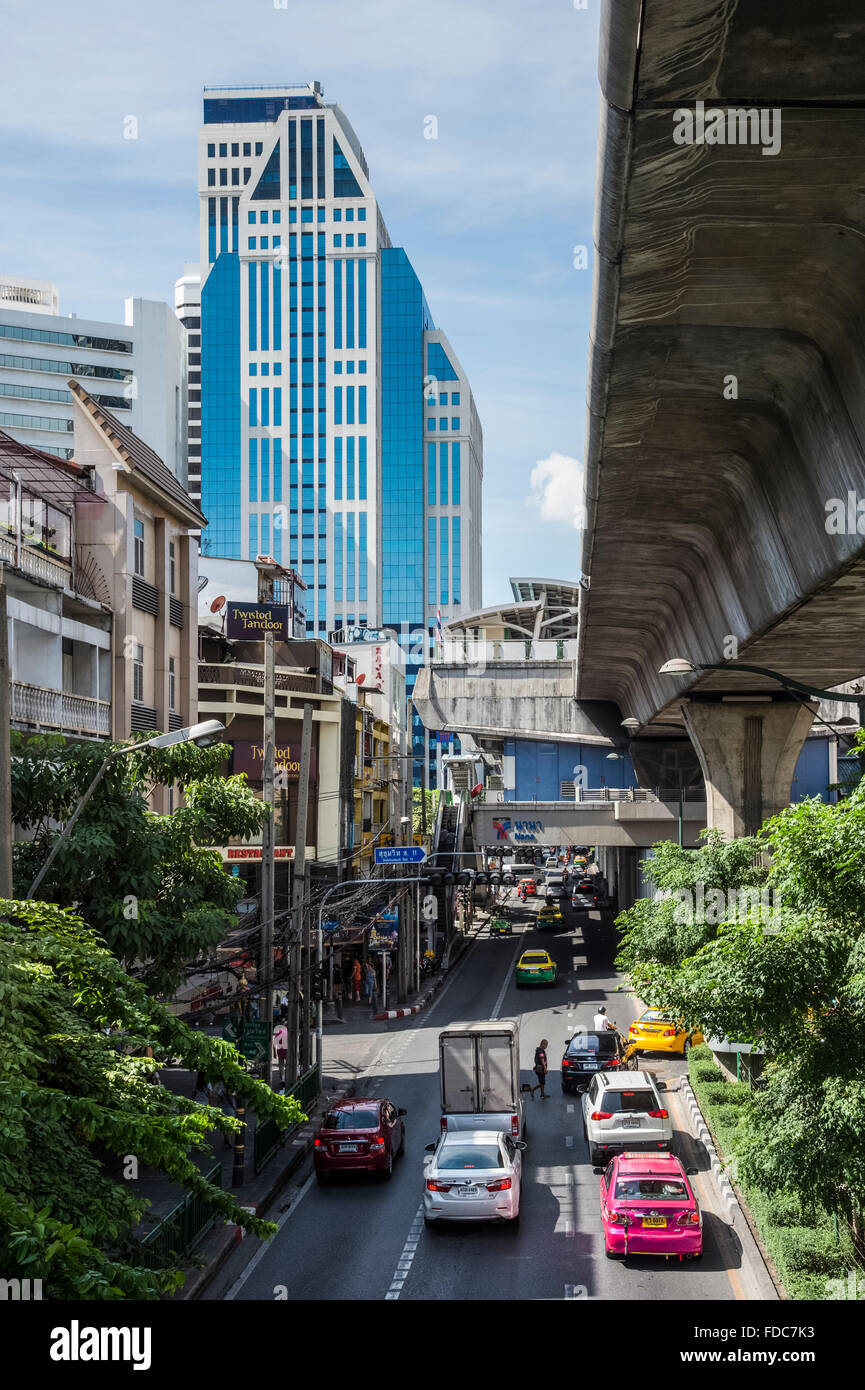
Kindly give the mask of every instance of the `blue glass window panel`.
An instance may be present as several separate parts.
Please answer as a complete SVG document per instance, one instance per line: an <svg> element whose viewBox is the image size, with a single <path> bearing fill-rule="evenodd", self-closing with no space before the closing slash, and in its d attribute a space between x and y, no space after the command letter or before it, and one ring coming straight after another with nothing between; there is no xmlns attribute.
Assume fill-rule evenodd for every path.
<svg viewBox="0 0 865 1390"><path fill-rule="evenodd" d="M269 248L269 237L263 235L260 239L260 249L264 250Z"/></svg>
<svg viewBox="0 0 865 1390"><path fill-rule="evenodd" d="M256 377L258 373L258 366L255 362L250 362L248 369L249 375L252 377Z"/></svg>
<svg viewBox="0 0 865 1390"><path fill-rule="evenodd" d="M440 519L440 601L444 604L448 604L448 518L444 517Z"/></svg>
<svg viewBox="0 0 865 1390"><path fill-rule="evenodd" d="M250 388L249 393L249 421L250 427L258 427L258 392L256 388Z"/></svg>
<svg viewBox="0 0 865 1390"><path fill-rule="evenodd" d="M367 292L366 261L362 259L357 262L358 270L358 347L362 349L367 347L366 325L367 321Z"/></svg>
<svg viewBox="0 0 865 1390"><path fill-rule="evenodd" d="M436 522L434 518L429 518L427 536L427 602L432 605L436 603Z"/></svg>
<svg viewBox="0 0 865 1390"><path fill-rule="evenodd" d="M441 392L439 395L439 405L444 406L448 405L448 392Z"/></svg>
<svg viewBox="0 0 865 1390"><path fill-rule="evenodd" d="M305 118L300 121L300 138L301 172L300 195L302 199L311 199L313 195L312 150L313 139L312 119Z"/></svg>
<svg viewBox="0 0 865 1390"><path fill-rule="evenodd" d="M345 287L346 291L345 314L345 347L351 349L355 347L354 318L354 260L348 258L345 262Z"/></svg>
<svg viewBox="0 0 865 1390"><path fill-rule="evenodd" d="M345 238L345 243L346 247L354 247L354 234L347 234Z"/></svg>
<svg viewBox="0 0 865 1390"><path fill-rule="evenodd" d="M446 505L448 501L448 446L446 442L439 445L439 472L440 492L439 501L441 505Z"/></svg>
<svg viewBox="0 0 865 1390"><path fill-rule="evenodd" d="M360 513L358 519L359 532L358 545L359 550L358 561L358 601L366 601L368 597L367 588L367 518L366 513Z"/></svg>
<svg viewBox="0 0 865 1390"><path fill-rule="evenodd" d="M319 232L317 235L317 253L319 257L323 257L326 253L326 237L324 233ZM319 278L323 280L325 267L322 265L319 266Z"/></svg>
<svg viewBox="0 0 865 1390"><path fill-rule="evenodd" d="M451 392L451 404L455 406L460 404L460 392Z"/></svg>
<svg viewBox="0 0 865 1390"><path fill-rule="evenodd" d="M313 209L305 207L301 209L301 223L309 223L313 222Z"/></svg>
<svg viewBox="0 0 865 1390"><path fill-rule="evenodd" d="M208 187L214 187L216 184L216 170L210 167L207 172L207 183Z"/></svg>
<svg viewBox="0 0 865 1390"><path fill-rule="evenodd" d="M430 432L434 432L436 427L436 422L434 417L428 417L427 422L427 430Z"/></svg>
<svg viewBox="0 0 865 1390"><path fill-rule="evenodd" d="M268 554L270 550L270 517L266 514L262 514L260 518L261 534L261 553Z"/></svg>
<svg viewBox="0 0 865 1390"><path fill-rule="evenodd" d="M366 221L366 207L359 207L357 210L357 216L359 221Z"/></svg>
<svg viewBox="0 0 865 1390"><path fill-rule="evenodd" d="M361 190L338 143L334 138L333 143L333 189L334 197L342 198L347 197L362 197ZM347 210L346 216L348 220L351 210Z"/></svg>
<svg viewBox="0 0 865 1390"><path fill-rule="evenodd" d="M282 563L283 554L282 530L277 524L277 518L275 515L274 520L273 543L272 551L273 556L277 563Z"/></svg>
<svg viewBox="0 0 865 1390"><path fill-rule="evenodd" d="M257 491L258 487L257 476L257 440L253 438L249 440L249 461L248 465L249 487L249 501L254 502L258 500Z"/></svg>
<svg viewBox="0 0 865 1390"><path fill-rule="evenodd" d="M427 346L427 375L433 376L438 380L459 380L458 375L449 360L441 343L429 342Z"/></svg>
<svg viewBox="0 0 865 1390"><path fill-rule="evenodd" d="M215 158L215 144L209 143L207 147L207 154L208 158Z"/></svg>
<svg viewBox="0 0 865 1390"><path fill-rule="evenodd" d="M452 479L452 501L455 506L461 504L461 459L460 444L457 440L451 447Z"/></svg>
<svg viewBox="0 0 865 1390"><path fill-rule="evenodd" d="M346 498L349 500L354 500L355 490L355 440L353 436L348 436L346 440Z"/></svg>
<svg viewBox="0 0 865 1390"><path fill-rule="evenodd" d="M298 219L297 218L297 209L292 206L289 210L289 223L296 223Z"/></svg>
<svg viewBox="0 0 865 1390"><path fill-rule="evenodd" d="M273 387L273 426L282 426L282 392L281 388Z"/></svg>
<svg viewBox="0 0 865 1390"><path fill-rule="evenodd" d="M436 499L436 444L428 441L427 448L427 501L430 506L435 505Z"/></svg>
<svg viewBox="0 0 865 1390"><path fill-rule="evenodd" d="M281 224L281 211L278 209L273 209L271 219L274 224Z"/></svg>
<svg viewBox="0 0 865 1390"><path fill-rule="evenodd" d="M254 560L258 553L258 519L257 515L250 515L248 527L249 549L249 558Z"/></svg>
<svg viewBox="0 0 865 1390"><path fill-rule="evenodd" d="M342 467L343 463L342 444L343 442L341 437L334 437L334 496L336 500L342 500Z"/></svg>
<svg viewBox="0 0 865 1390"><path fill-rule="evenodd" d="M342 219L342 210L337 208L333 210L333 218L334 222L340 222Z"/></svg>
<svg viewBox="0 0 865 1390"><path fill-rule="evenodd" d="M460 418L456 417L451 419L451 430L458 432L460 429Z"/></svg>
<svg viewBox="0 0 865 1390"><path fill-rule="evenodd" d="M367 370L367 364L366 360L361 359L358 364L358 370L360 374L366 374Z"/></svg>
<svg viewBox="0 0 865 1390"><path fill-rule="evenodd" d="M357 242L359 247L365 247L367 240L365 233L358 233Z"/></svg>
<svg viewBox="0 0 865 1390"><path fill-rule="evenodd" d="M241 509L242 470L241 461L241 413L243 393L241 381L240 263L236 252L220 254L202 288L202 497L207 499L209 524L202 536L202 554L221 554L227 558L242 558Z"/></svg>
<svg viewBox="0 0 865 1390"><path fill-rule="evenodd" d="M367 390L366 386L362 385L358 387L358 423L364 426L367 422Z"/></svg>
<svg viewBox="0 0 865 1390"><path fill-rule="evenodd" d="M269 388L262 388L260 395L260 425L264 427L269 427L270 423L270 392ZM254 423L251 419L250 424Z"/></svg>
<svg viewBox="0 0 865 1390"><path fill-rule="evenodd" d="M281 350L282 346L282 276L280 267L276 264L273 269L273 350ZM277 369L281 364L274 364L274 374L277 374Z"/></svg>
<svg viewBox="0 0 865 1390"><path fill-rule="evenodd" d="M324 223L326 220L326 209L323 207L319 207L317 211L317 221L320 223Z"/></svg>
<svg viewBox="0 0 865 1390"><path fill-rule="evenodd" d="M324 119L319 117L316 121L316 178L317 198L325 198L325 140Z"/></svg>
<svg viewBox="0 0 865 1390"><path fill-rule="evenodd" d="M270 268L268 262L264 261L260 263L260 348L264 350L269 349L270 343L269 322Z"/></svg>
<svg viewBox="0 0 865 1390"><path fill-rule="evenodd" d="M334 248L342 248L342 234L334 234L333 238L333 242Z"/></svg>
<svg viewBox="0 0 865 1390"><path fill-rule="evenodd" d="M278 200L280 196L280 145L278 140L269 157L251 197L253 201L266 200Z"/></svg>
<svg viewBox="0 0 865 1390"><path fill-rule="evenodd" d="M257 262L249 262L248 267L248 321L249 351L257 351Z"/></svg>
<svg viewBox="0 0 865 1390"><path fill-rule="evenodd" d="M355 598L356 553L355 540L355 513L348 513L346 517L346 555L345 578L345 598L351 600Z"/></svg>
<svg viewBox="0 0 865 1390"><path fill-rule="evenodd" d="M358 495L360 500L367 500L367 440L366 436L362 436L359 440L358 473Z"/></svg>
<svg viewBox="0 0 865 1390"><path fill-rule="evenodd" d="M334 400L334 424L339 425L343 424L342 415L342 386L335 386L333 390Z"/></svg>
<svg viewBox="0 0 865 1390"><path fill-rule="evenodd" d="M339 259L334 264L334 303L333 307L334 339L334 348L339 350L343 348L342 309L343 292L342 287L342 263Z"/></svg>
<svg viewBox="0 0 865 1390"><path fill-rule="evenodd" d="M343 363L340 361L336 361L333 365L334 375L342 375L343 371Z"/></svg>
<svg viewBox="0 0 865 1390"><path fill-rule="evenodd" d="M274 249L281 246L281 236L272 236L272 246Z"/></svg>
<svg viewBox="0 0 865 1390"><path fill-rule="evenodd" d="M267 224L269 220L269 210L261 210L260 215L259 221L263 224Z"/></svg>
<svg viewBox="0 0 865 1390"><path fill-rule="evenodd" d="M273 376L282 376L282 362L275 362L273 365Z"/></svg>
<svg viewBox="0 0 865 1390"><path fill-rule="evenodd" d="M273 478L273 500L279 503L282 499L282 471L281 450L277 454L277 446L281 446L281 440L274 440L274 447Z"/></svg>
<svg viewBox="0 0 865 1390"><path fill-rule="evenodd" d="M289 162L289 199L295 199L297 195L297 170L296 143L297 121L291 119L288 123L289 137L289 146L288 150ZM291 209L290 220L296 220L296 209Z"/></svg>
<svg viewBox="0 0 865 1390"><path fill-rule="evenodd" d="M216 259L216 198L208 198L208 254L209 264L213 264Z"/></svg>
<svg viewBox="0 0 865 1390"><path fill-rule="evenodd" d="M354 208L349 208L345 210L345 220L348 222L352 222L354 219Z"/></svg>
<svg viewBox="0 0 865 1390"><path fill-rule="evenodd" d="M445 432L448 428L448 422L447 417L439 417L439 428L440 432Z"/></svg>
<svg viewBox="0 0 865 1390"><path fill-rule="evenodd" d="M355 386L345 386L346 410L346 424L353 425L355 422Z"/></svg>

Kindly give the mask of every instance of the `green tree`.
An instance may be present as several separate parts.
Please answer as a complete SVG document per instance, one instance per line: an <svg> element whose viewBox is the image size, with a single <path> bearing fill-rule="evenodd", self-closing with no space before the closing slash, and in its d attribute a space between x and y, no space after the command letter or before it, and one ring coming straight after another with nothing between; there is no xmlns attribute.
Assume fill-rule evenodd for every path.
<svg viewBox="0 0 865 1390"><path fill-rule="evenodd" d="M296 1101L278 1096L245 1072L233 1047L190 1030L151 998L146 989L128 976L97 934L72 912L44 903L0 901L0 1006L4 1023L0 1060L0 1275L43 1280L45 1297L60 1299L154 1298L177 1287L184 1277L178 1269L148 1270L133 1231L146 1206L117 1172L130 1157L159 1168L218 1214L265 1238L277 1228L239 1209L232 1197L204 1180L192 1156L209 1153L207 1131L238 1129L239 1121L178 1096L147 1079L161 1057L173 1056L243 1097L260 1118L271 1117L281 1128L304 1118ZM154 1060L141 1055L150 1047Z"/></svg>
<svg viewBox="0 0 865 1390"><path fill-rule="evenodd" d="M203 749L186 743L165 749L143 749L112 760L98 791L81 816L37 892L41 900L76 906L124 964L146 963L146 981L157 990L172 990L187 963L210 954L232 923L234 905L244 889L224 870L219 854L204 848L254 834L262 824L265 808L241 776L225 778L219 772L229 751L225 744ZM14 845L14 883L16 893L23 898L59 833L55 827L68 819L95 775L108 749L103 745L69 743L59 735L29 739L12 732L12 805L14 822L32 835ZM182 785L186 803L169 816L154 815L146 800L156 785Z"/></svg>

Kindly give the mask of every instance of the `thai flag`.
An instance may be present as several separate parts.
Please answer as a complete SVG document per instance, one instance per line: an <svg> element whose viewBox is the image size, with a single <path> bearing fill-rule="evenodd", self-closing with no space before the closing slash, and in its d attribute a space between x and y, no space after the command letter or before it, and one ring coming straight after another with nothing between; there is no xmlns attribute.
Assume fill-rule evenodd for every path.
<svg viewBox="0 0 865 1390"><path fill-rule="evenodd" d="M441 613L440 608L437 608L436 621L436 626L437 642L443 651L443 635Z"/></svg>

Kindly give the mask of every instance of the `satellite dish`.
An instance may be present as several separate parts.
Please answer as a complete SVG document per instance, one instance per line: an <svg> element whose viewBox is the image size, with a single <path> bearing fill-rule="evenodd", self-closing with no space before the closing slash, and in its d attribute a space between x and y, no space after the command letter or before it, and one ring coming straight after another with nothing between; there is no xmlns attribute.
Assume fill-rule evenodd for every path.
<svg viewBox="0 0 865 1390"><path fill-rule="evenodd" d="M479 796L483 792L484 788L484 783L477 783L471 790L469 795L473 798Z"/></svg>
<svg viewBox="0 0 865 1390"><path fill-rule="evenodd" d="M359 686L364 683L366 678L365 674L361 673L361 674L357 676L356 683Z"/></svg>
<svg viewBox="0 0 865 1390"><path fill-rule="evenodd" d="M213 614L219 612L226 603L226 596L218 596L211 602L210 610Z"/></svg>

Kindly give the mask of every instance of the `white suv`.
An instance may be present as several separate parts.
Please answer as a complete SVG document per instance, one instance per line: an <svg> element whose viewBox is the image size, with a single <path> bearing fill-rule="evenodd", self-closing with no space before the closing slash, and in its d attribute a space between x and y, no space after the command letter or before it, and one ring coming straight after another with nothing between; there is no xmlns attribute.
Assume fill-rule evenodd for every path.
<svg viewBox="0 0 865 1390"><path fill-rule="evenodd" d="M649 1072L637 1071L619 1075L601 1072L594 1076L583 1098L584 1131L588 1142L592 1164L605 1163L616 1151L640 1149L670 1150L674 1126L658 1092L663 1086Z"/></svg>

